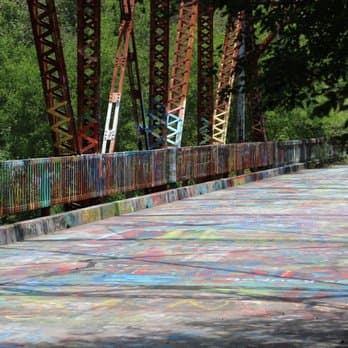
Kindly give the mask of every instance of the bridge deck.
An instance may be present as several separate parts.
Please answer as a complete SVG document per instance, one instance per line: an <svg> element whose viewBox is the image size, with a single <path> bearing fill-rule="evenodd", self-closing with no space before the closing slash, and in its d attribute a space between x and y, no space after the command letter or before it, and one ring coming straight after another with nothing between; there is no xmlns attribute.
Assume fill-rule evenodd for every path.
<svg viewBox="0 0 348 348"><path fill-rule="evenodd" d="M0 347L14 347L18 345L38 347L100 347L149 346L224 347L228 346L313 347L348 346L348 166L337 166L329 169L307 170L294 175L285 175L214 193L67 230L56 234L1 247L0 270Z"/></svg>

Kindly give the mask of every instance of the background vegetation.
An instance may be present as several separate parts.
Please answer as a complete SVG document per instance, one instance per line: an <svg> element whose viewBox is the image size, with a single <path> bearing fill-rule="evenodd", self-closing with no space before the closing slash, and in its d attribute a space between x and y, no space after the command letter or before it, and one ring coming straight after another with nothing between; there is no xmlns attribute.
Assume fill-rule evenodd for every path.
<svg viewBox="0 0 348 348"><path fill-rule="evenodd" d="M260 77L256 83L262 92L268 139L306 138L319 136L340 137L347 135L348 111L348 8L346 0L327 0L282 2L278 1L220 1L215 23L215 47L216 67L219 63L227 13L245 9L253 13L256 40L260 46L270 33L274 33L272 42L265 47L257 63ZM35 50L33 42L26 0L1 0L0 7L0 160L52 155L52 147ZM102 0L102 70L101 75L102 119L106 112L119 20L118 0ZM76 107L76 67L75 0L56 0L73 103ZM136 32L145 103L148 99L149 43L149 0L145 0L137 5ZM118 150L136 149L135 134L127 83L123 95ZM183 145L196 145L196 82L197 63L194 59L190 83L190 91L185 122ZM171 45L174 45L178 1L171 1L172 10ZM230 140L234 139L233 125Z"/></svg>

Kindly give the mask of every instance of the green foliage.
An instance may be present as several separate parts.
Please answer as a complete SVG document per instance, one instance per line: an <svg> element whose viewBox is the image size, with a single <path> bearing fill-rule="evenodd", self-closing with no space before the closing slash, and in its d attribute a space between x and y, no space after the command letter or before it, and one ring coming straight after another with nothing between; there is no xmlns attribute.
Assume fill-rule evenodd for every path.
<svg viewBox="0 0 348 348"><path fill-rule="evenodd" d="M259 63L260 80L256 81L263 91L263 107L266 112L268 139L285 139L318 136L344 136L348 95L347 57L348 37L347 0L322 0L311 2L301 0L285 2L273 1L231 1L215 0L219 9L216 14L214 35L216 67L214 72L216 76L219 64L227 14L243 9L252 14L259 45L272 30L277 32L276 37L264 53ZM18 0L1 0L0 7L0 160L52 155L52 142L43 97L41 83L26 1ZM101 49L102 53L101 76L101 118L105 119L119 24L119 6L116 0L102 0L102 36ZM76 116L76 0L56 0L73 105ZM149 0L144 0L137 4L135 30L145 106L145 110L148 104L149 50ZM122 98L117 151L136 149L135 131L127 78ZM183 139L183 145L195 145L197 140L196 114L197 78L197 61L193 59ZM171 23L171 58L176 34L176 25L179 1L170 1ZM234 139L235 128L231 125L230 140Z"/></svg>
<svg viewBox="0 0 348 348"><path fill-rule="evenodd" d="M345 100L348 96L348 20L348 4L346 0L321 0L312 2L298 1L291 5L274 7L268 14L267 19L260 19L260 24L263 29L271 30L271 22L278 23L279 27L277 38L273 41L263 58L261 66L261 82L263 86L265 98L264 102L267 108L272 108L282 106L288 109L295 107L302 107L303 103L310 104L314 115L319 116L326 116L331 109L343 109ZM317 96L326 96L326 102L322 103Z"/></svg>
<svg viewBox="0 0 348 348"><path fill-rule="evenodd" d="M50 135L46 118L41 90L41 83L37 65L36 55L31 43L31 33L28 10L24 1L4 1L0 6L0 21L1 25L0 44L0 147L0 159L46 156L51 153Z"/></svg>
<svg viewBox="0 0 348 348"><path fill-rule="evenodd" d="M265 116L266 128L268 131L268 140L280 140L282 141L294 139L301 139L319 137L325 136L324 135L321 125L321 120L317 118L313 119L308 117L308 110L300 108L296 108L290 111L282 108L277 109L266 112Z"/></svg>
<svg viewBox="0 0 348 348"><path fill-rule="evenodd" d="M266 112L266 127L268 130L268 135L270 140L280 140L301 139L319 137L324 137L328 139L341 138L348 135L348 129L347 125L348 119L348 112L346 111L331 110L327 116L323 117L308 117L313 114L313 110L304 108L297 108L290 110L279 108L278 109Z"/></svg>
<svg viewBox="0 0 348 348"><path fill-rule="evenodd" d="M322 119L322 126L324 133L327 138L348 138L348 112L347 110L341 111L331 110L327 116L323 118Z"/></svg>

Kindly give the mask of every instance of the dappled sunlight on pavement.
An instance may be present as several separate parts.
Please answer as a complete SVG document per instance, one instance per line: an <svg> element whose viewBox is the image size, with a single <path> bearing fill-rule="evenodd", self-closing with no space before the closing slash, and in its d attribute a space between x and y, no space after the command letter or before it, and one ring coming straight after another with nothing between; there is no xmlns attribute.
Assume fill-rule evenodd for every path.
<svg viewBox="0 0 348 348"><path fill-rule="evenodd" d="M173 346L200 347L348 347L348 166L337 166L327 169L307 170L204 195L78 227L15 244L0 247L0 347L168 347Z"/></svg>

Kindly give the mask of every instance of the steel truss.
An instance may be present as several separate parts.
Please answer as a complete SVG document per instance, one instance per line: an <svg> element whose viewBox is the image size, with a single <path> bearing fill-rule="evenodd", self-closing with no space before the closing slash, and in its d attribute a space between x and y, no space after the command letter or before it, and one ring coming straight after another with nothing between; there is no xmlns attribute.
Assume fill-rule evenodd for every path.
<svg viewBox="0 0 348 348"><path fill-rule="evenodd" d="M249 50L255 46L251 23L246 20L244 13L240 13L237 18L230 18L227 27L215 103L213 98L214 84L213 38L214 4L212 0L198 4L198 0L181 0L176 41L171 78L168 82L169 50L169 0L151 0L150 81L149 126L146 126L134 32L134 13L136 0L120 0L121 19L102 147L102 153L115 151L121 97L126 69L129 76L136 130L138 149L144 148L142 137L145 138L145 148L156 149L167 145L181 146L186 103L191 65L195 29L198 16L198 143L202 145L212 143L225 144L226 140L232 94L240 45L240 34L243 23L249 28ZM65 64L54 0L27 0L39 63L47 110L54 143L55 155L65 155L97 152L99 147L100 98L99 93L100 67L100 12L101 0L77 0L78 38L78 132L76 132ZM253 141L266 141L266 135L262 113L257 108L260 97L259 90L255 89L248 93ZM248 76L255 79L257 72L249 68L255 76Z"/></svg>
<svg viewBox="0 0 348 348"><path fill-rule="evenodd" d="M54 0L27 0L38 59L45 98L46 108L48 113L51 130L53 135L54 151L56 155L67 155L79 153L78 146L69 90L65 64L59 29L55 5Z"/></svg>
<svg viewBox="0 0 348 348"><path fill-rule="evenodd" d="M212 0L210 3L200 3L198 9L198 77L197 82L198 98L197 102L198 120L198 145L205 145L210 144L212 136L212 126L214 107L214 60L213 53L214 49L213 42L213 28L215 7Z"/></svg>
<svg viewBox="0 0 348 348"><path fill-rule="evenodd" d="M118 124L121 98L126 69L128 67L128 73L130 78L132 95L137 97L137 100L133 102L133 106L142 105L140 84L138 67L133 29L134 29L134 22L135 0L120 0L121 16L121 21L119 29L119 34L114 62L114 66L107 113L102 149L102 153L111 152L115 151L117 129ZM137 137L145 130L146 126L137 124ZM142 118L145 122L144 110L141 108ZM138 120L138 116L134 116ZM140 144L139 139L137 144Z"/></svg>
<svg viewBox="0 0 348 348"><path fill-rule="evenodd" d="M170 81L169 90L168 101L166 109L167 113L167 144L180 147L182 138L184 120L189 78L192 59L192 54L194 39L194 35L197 21L198 7L198 2L196 1L182 0L180 6L176 42L172 72Z"/></svg>
<svg viewBox="0 0 348 348"><path fill-rule="evenodd" d="M169 55L169 0L151 0L150 39L150 60L149 113L149 147L152 149L161 148L166 146L166 132L167 134L166 121L167 117L166 110L168 95Z"/></svg>
<svg viewBox="0 0 348 348"><path fill-rule="evenodd" d="M218 144L225 144L226 142L228 124L231 104L232 96L232 90L234 83L236 72L237 60L240 43L238 39L242 26L241 13L236 19L229 18L226 31L223 53L219 73L219 78L213 116L213 137L212 142Z"/></svg>
<svg viewBox="0 0 348 348"><path fill-rule="evenodd" d="M99 83L100 77L100 0L77 0L77 8L78 68L78 140L81 154L98 152L99 141L100 103Z"/></svg>
<svg viewBox="0 0 348 348"><path fill-rule="evenodd" d="M121 21L119 29L119 34L115 56L113 73L109 97L109 101L105 126L103 143L102 146L102 153L111 152L115 152L116 138L121 98L127 64L129 43L133 27L134 11L135 1L120 0L121 12Z"/></svg>

